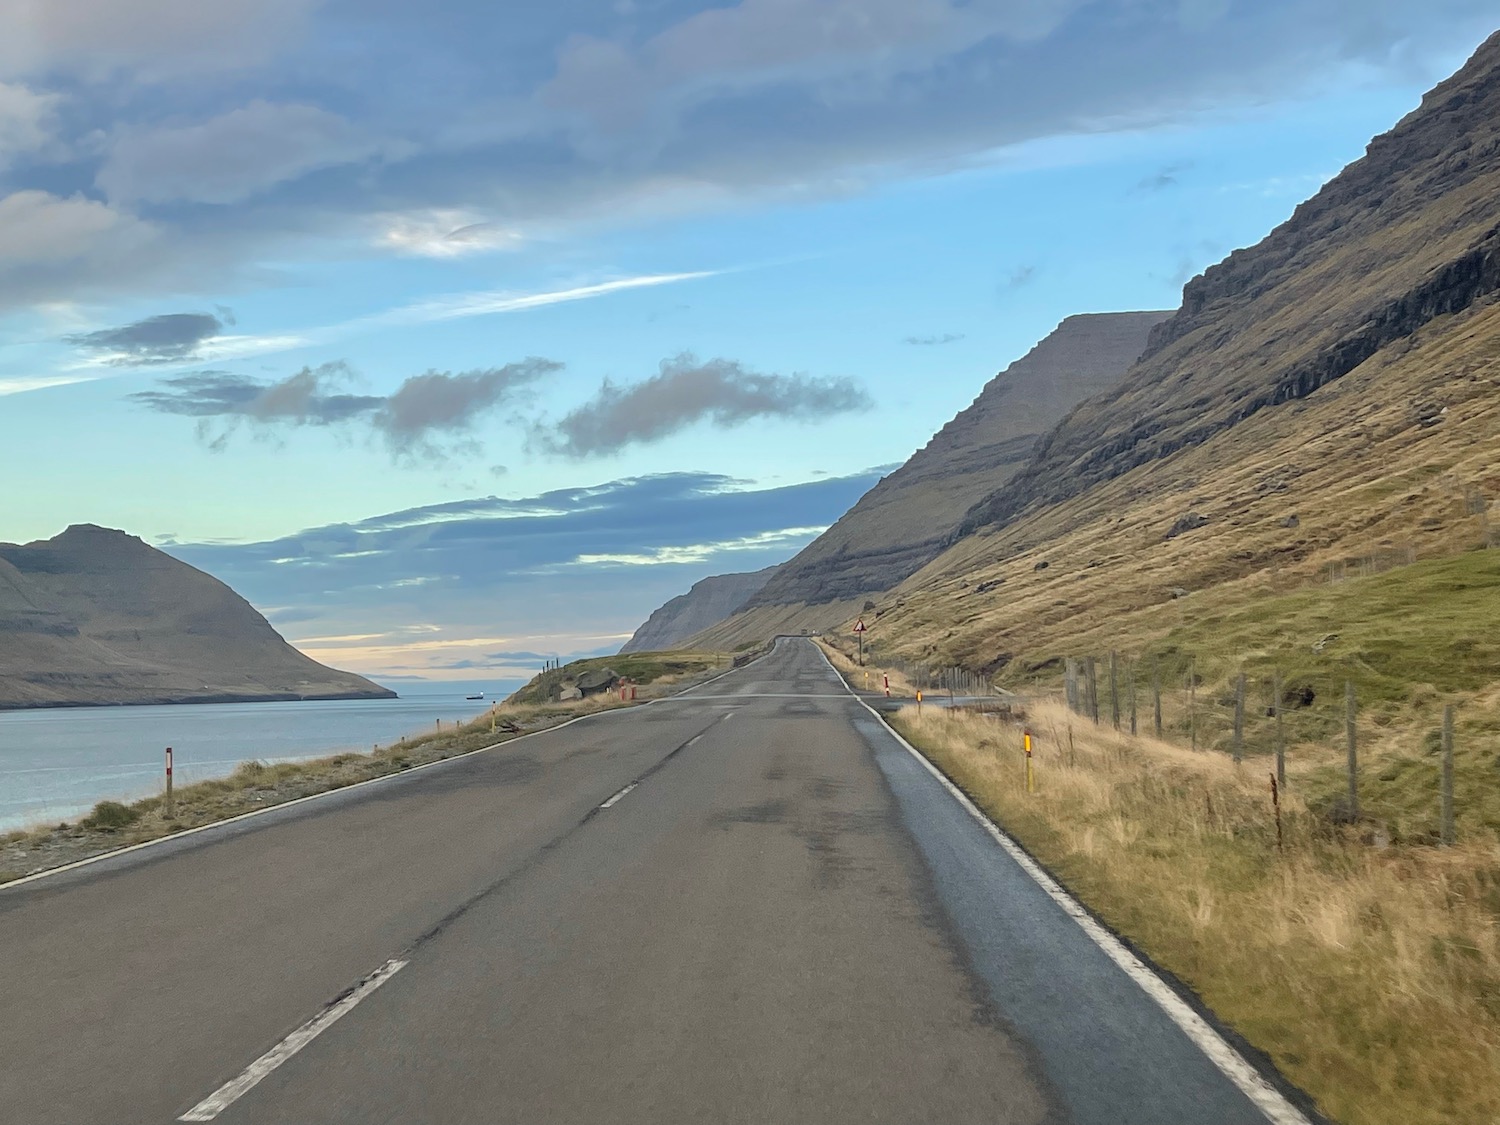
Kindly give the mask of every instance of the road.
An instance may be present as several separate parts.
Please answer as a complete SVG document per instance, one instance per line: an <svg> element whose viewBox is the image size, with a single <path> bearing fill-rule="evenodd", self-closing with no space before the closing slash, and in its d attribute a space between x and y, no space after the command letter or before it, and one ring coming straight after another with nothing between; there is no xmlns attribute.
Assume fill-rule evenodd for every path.
<svg viewBox="0 0 1500 1125"><path fill-rule="evenodd" d="M1269 1118L841 683L811 642L785 639L763 659L673 699L582 721L514 744L0 891L0 1122L169 1122L191 1112L221 1122L964 1122L1176 1125L1263 1123Z"/></svg>

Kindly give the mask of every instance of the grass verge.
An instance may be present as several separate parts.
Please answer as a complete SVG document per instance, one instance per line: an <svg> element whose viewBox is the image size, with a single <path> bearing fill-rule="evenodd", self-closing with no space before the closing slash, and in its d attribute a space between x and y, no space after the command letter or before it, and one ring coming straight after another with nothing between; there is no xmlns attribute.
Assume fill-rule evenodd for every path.
<svg viewBox="0 0 1500 1125"><path fill-rule="evenodd" d="M651 685L658 689L675 684L685 679L709 674L729 668L733 662L730 654L709 650L681 650L677 651L620 653L609 656L580 659L539 674L510 697L510 703L542 703L554 697L559 688L572 685L583 675L608 670L638 686Z"/></svg>
<svg viewBox="0 0 1500 1125"><path fill-rule="evenodd" d="M1284 850L1278 850L1266 771L1258 762L1236 767L1227 757L1127 735L1077 719L1059 704L1031 702L1027 720L1036 738L1037 793L1026 793L1019 729L984 716L906 707L893 718L897 728L1106 922L1197 992L1218 1016L1266 1054L1332 1118L1353 1125L1443 1125L1500 1120L1500 840L1474 833L1457 847L1367 846L1358 831L1339 829L1292 794L1283 803Z"/></svg>

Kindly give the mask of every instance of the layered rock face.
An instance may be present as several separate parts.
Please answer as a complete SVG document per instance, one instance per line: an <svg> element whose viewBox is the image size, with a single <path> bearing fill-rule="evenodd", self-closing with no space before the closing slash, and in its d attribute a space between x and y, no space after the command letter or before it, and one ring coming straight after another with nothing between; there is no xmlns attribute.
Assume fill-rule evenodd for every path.
<svg viewBox="0 0 1500 1125"><path fill-rule="evenodd" d="M766 584L777 568L771 567L759 571L712 576L695 583L687 593L670 600L655 611L622 648L620 652L668 651L679 647L692 636L721 622L737 611Z"/></svg>
<svg viewBox="0 0 1500 1125"><path fill-rule="evenodd" d="M1023 470L975 506L963 521L962 533L1003 524L1030 509L1059 502L1140 466L1204 442L1271 406L1305 398L1431 323L1494 298L1500 288L1500 45L1500 34L1485 43L1462 71L1432 91L1414 111L1258 245L1235 253L1186 286L1182 308L1153 332L1146 354L1125 380L1082 406L1049 435Z"/></svg>
<svg viewBox="0 0 1500 1125"><path fill-rule="evenodd" d="M0 708L46 706L235 701L312 698L388 698L395 694L357 675L325 667L287 644L263 616L224 584L125 533L81 524L50 540L21 545L0 544Z"/></svg>
<svg viewBox="0 0 1500 1125"><path fill-rule="evenodd" d="M898 469L875 486L831 528L779 569L738 613L692 638L694 644L723 649L781 632L821 631L832 627L924 566L946 547L970 507L1012 477L1032 453L1039 439L1082 400L1115 384L1146 347L1150 330L1170 315L1167 311L1077 315L1067 319L1026 355L992 378L971 403Z"/></svg>

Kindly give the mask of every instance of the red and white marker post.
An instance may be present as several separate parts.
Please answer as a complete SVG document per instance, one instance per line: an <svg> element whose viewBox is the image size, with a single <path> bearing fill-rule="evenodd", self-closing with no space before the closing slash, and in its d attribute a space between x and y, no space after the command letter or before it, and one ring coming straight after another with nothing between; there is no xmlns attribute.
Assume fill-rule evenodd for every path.
<svg viewBox="0 0 1500 1125"><path fill-rule="evenodd" d="M168 746L165 750L165 803L166 809L165 816L171 819L174 815L173 772L173 750Z"/></svg>

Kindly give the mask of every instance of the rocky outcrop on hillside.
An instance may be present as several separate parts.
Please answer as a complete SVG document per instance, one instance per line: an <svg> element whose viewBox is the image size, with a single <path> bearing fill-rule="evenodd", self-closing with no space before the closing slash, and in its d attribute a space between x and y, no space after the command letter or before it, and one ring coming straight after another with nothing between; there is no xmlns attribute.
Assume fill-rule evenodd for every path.
<svg viewBox="0 0 1500 1125"><path fill-rule="evenodd" d="M1497 33L1458 74L1432 91L1414 111L1261 243L1233 255L1185 286L1183 308L1153 332L1144 358L1118 386L1084 404L1046 437L1022 472L978 503L962 522L960 535L1007 522L1029 510L1059 502L1143 465L1205 442L1270 407L1305 398L1438 319L1460 312L1500 295L1500 38Z"/></svg>
<svg viewBox="0 0 1500 1125"><path fill-rule="evenodd" d="M290 647L258 612L223 583L121 531L80 524L49 540L20 545L0 543L0 708L122 704L393 697L394 693L356 675L328 668Z"/></svg>
<svg viewBox="0 0 1500 1125"><path fill-rule="evenodd" d="M1166 311L1076 315L1066 319L1030 352L988 381L971 405L955 417L903 465L876 485L837 523L781 568L746 607L831 603L867 597L890 589L938 555L972 504L1006 482L1028 460L1038 439L1081 401L1114 385L1146 347L1149 332L1169 315Z"/></svg>
<svg viewBox="0 0 1500 1125"><path fill-rule="evenodd" d="M777 568L771 567L754 572L736 573L708 577L694 584L687 593L671 599L651 614L619 651L623 652L666 651L680 647L688 638L721 622L739 609L766 584Z"/></svg>

